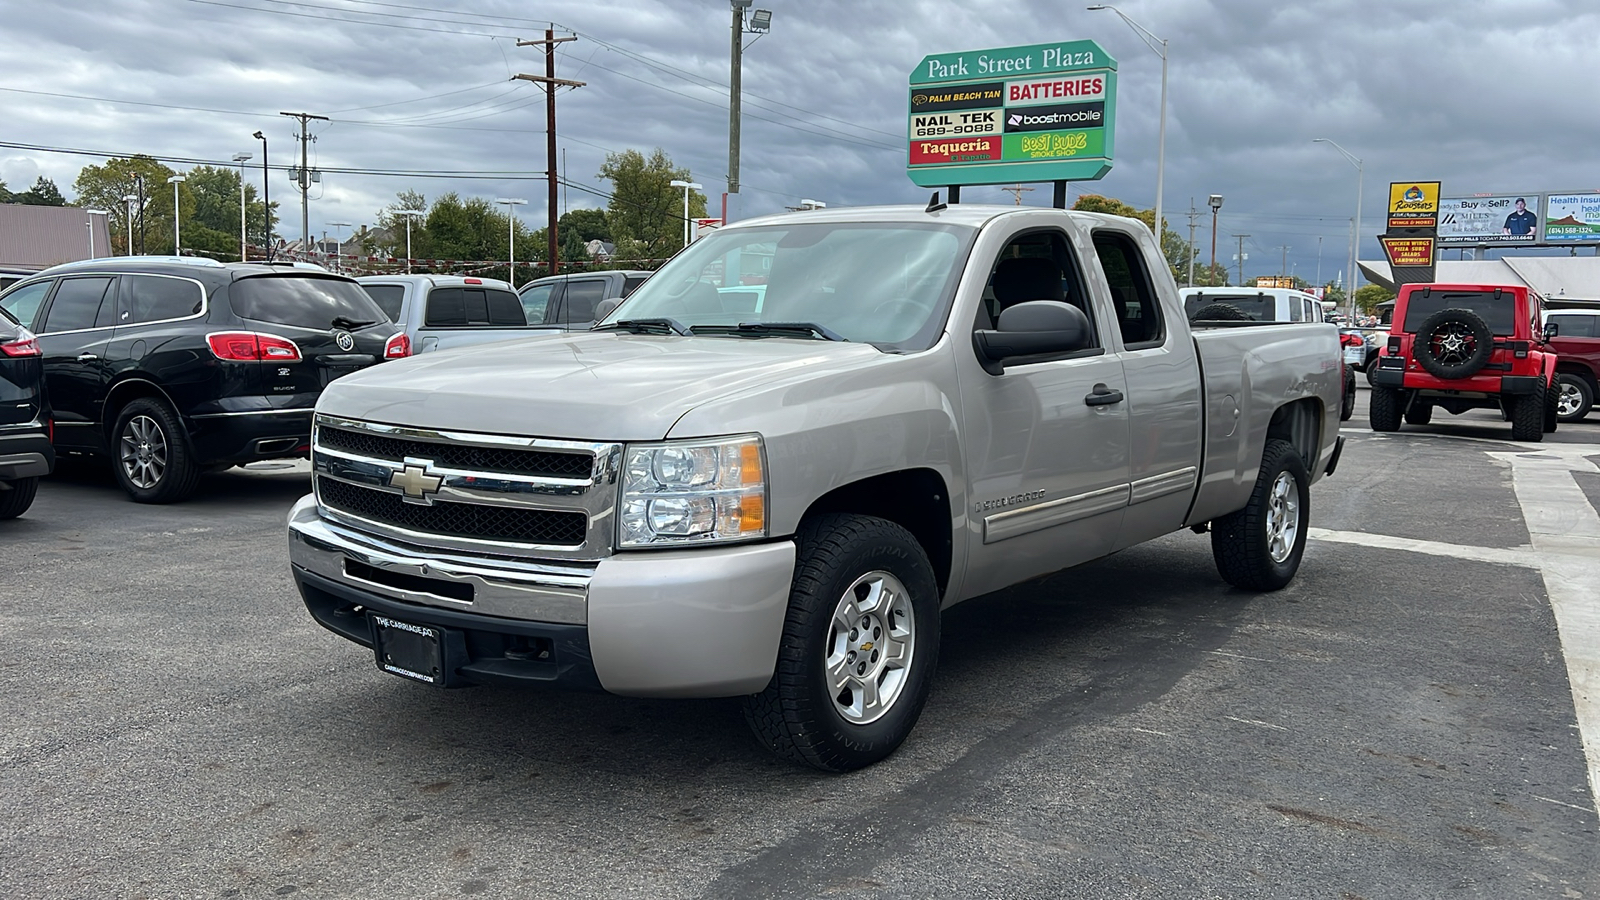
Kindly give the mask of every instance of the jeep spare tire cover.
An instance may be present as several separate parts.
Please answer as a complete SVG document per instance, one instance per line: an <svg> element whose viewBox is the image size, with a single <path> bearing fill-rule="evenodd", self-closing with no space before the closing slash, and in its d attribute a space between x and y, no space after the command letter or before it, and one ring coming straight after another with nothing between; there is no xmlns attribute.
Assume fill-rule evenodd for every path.
<svg viewBox="0 0 1600 900"><path fill-rule="evenodd" d="M1466 378L1478 372L1489 362L1493 349L1493 335L1487 323L1472 310L1452 308L1442 310L1428 317L1419 327L1413 345L1413 354L1418 363L1428 372L1438 378L1448 380Z"/></svg>
<svg viewBox="0 0 1600 900"><path fill-rule="evenodd" d="M1218 302L1204 306L1191 317L1191 321L1255 321L1252 317L1238 307L1228 303Z"/></svg>

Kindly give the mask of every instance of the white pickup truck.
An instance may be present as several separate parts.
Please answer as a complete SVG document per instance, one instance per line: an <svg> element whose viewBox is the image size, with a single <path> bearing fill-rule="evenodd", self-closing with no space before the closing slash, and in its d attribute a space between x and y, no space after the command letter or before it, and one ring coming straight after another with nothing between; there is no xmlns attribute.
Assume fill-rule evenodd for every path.
<svg viewBox="0 0 1600 900"><path fill-rule="evenodd" d="M310 614L333 633L370 648L381 670L433 686L485 683L566 686L653 697L744 696L747 721L772 751L828 771L855 769L886 757L908 737L926 699L939 652L941 609L1186 528L1209 533L1221 577L1246 590L1280 589L1296 575L1309 527L1310 486L1339 460L1340 347L1333 325L1293 323L1193 330L1150 231L1133 219L1047 209L936 204L810 212L745 221L692 244L592 329L400 360L334 381L320 397L313 441L314 492L295 505L288 523L292 572Z"/></svg>

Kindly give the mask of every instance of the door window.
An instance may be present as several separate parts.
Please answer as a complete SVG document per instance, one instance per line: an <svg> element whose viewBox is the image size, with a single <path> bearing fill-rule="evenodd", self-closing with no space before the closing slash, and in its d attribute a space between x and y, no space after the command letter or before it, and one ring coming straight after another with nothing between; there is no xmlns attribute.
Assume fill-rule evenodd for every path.
<svg viewBox="0 0 1600 900"><path fill-rule="evenodd" d="M201 313L205 297L202 289L196 283L183 279L146 275L123 275L124 286L121 290L119 323L124 324L138 324L183 318Z"/></svg>
<svg viewBox="0 0 1600 900"><path fill-rule="evenodd" d="M102 319L104 324L111 325L109 309L103 316L100 309L106 302L114 279L109 277L63 279L52 300L41 328L41 333L56 333L89 329L96 327L97 319Z"/></svg>
<svg viewBox="0 0 1600 900"><path fill-rule="evenodd" d="M519 296L519 301L522 306L526 323L530 325L543 324L546 320L549 307L556 285L552 284L544 284L525 289Z"/></svg>
<svg viewBox="0 0 1600 900"><path fill-rule="evenodd" d="M426 325L437 327L518 327L528 323L522 304L515 294L507 290L445 287L433 289L427 297Z"/></svg>
<svg viewBox="0 0 1600 900"><path fill-rule="evenodd" d="M1578 316L1552 315L1549 319L1550 323L1558 326L1557 338L1589 338L1595 336L1594 325L1596 320L1600 318L1595 316Z"/></svg>
<svg viewBox="0 0 1600 900"><path fill-rule="evenodd" d="M24 286L6 295L0 302L0 306L22 325L34 330L35 320L42 304L54 281L49 279Z"/></svg>
<svg viewBox="0 0 1600 900"><path fill-rule="evenodd" d="M629 276L624 279L624 283L621 295L622 298L627 298L645 281L647 276Z"/></svg>
<svg viewBox="0 0 1600 900"><path fill-rule="evenodd" d="M363 288L385 314L391 322L398 322L404 298L404 286L398 285L364 284Z"/></svg>
<svg viewBox="0 0 1600 900"><path fill-rule="evenodd" d="M602 280L575 280L569 282L565 294L565 324L571 325L595 321L595 308L606 296L606 282Z"/></svg>
<svg viewBox="0 0 1600 900"><path fill-rule="evenodd" d="M1070 249L1062 233L1054 231L1040 231L1021 235L1015 238L1001 251L992 268L979 313L977 327L987 329L996 328L1001 311L1019 303L1041 300L1065 302L1082 310L1093 326L1096 317L1081 278L1076 255ZM1095 328L1091 328L1089 349L1101 348Z"/></svg>
<svg viewBox="0 0 1600 900"><path fill-rule="evenodd" d="M1127 236L1116 231L1100 230L1093 233L1093 241L1100 265L1110 289L1112 304L1125 349L1132 350L1148 349L1161 345L1164 338L1163 321L1153 285L1138 246Z"/></svg>

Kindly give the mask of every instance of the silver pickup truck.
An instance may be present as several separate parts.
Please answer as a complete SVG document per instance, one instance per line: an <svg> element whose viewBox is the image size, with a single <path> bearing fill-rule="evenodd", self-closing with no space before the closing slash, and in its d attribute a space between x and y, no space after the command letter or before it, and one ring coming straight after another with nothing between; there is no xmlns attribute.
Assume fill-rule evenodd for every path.
<svg viewBox="0 0 1600 900"><path fill-rule="evenodd" d="M340 378L321 394L313 439L314 492L295 505L288 524L292 572L311 616L338 635L371 648L381 670L436 686L494 683L557 685L649 697L744 696L747 722L772 751L828 771L858 769L891 754L915 726L939 656L941 609L1182 529L1207 531L1221 577L1246 590L1278 590L1297 573L1309 527L1310 485L1338 463L1339 343L1333 325L1291 323L1192 330L1150 231L1133 219L1046 209L933 205L813 211L745 221L692 244L589 331L415 357Z"/></svg>

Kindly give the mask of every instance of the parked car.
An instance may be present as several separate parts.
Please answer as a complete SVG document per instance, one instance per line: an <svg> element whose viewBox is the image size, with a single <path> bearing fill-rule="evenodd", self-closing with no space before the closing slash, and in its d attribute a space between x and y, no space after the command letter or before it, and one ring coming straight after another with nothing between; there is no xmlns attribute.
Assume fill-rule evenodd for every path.
<svg viewBox="0 0 1600 900"><path fill-rule="evenodd" d="M0 294L0 308L36 333L54 425L54 445L61 454L109 458L120 484L136 502L178 502L193 492L201 472L262 459L307 455L313 407L323 388L334 379L377 362L409 355L407 341L353 279L305 268L132 257L111 257L62 265L40 273Z"/></svg>
<svg viewBox="0 0 1600 900"><path fill-rule="evenodd" d="M50 438L50 414L44 386L41 353L37 338L11 315L0 308L0 520L15 518L27 510L35 498L39 478L51 472L56 458Z"/></svg>
<svg viewBox="0 0 1600 900"><path fill-rule="evenodd" d="M11 267L0 267L0 292L21 280L34 274L37 270Z"/></svg>
<svg viewBox="0 0 1600 900"><path fill-rule="evenodd" d="M932 685L943 608L1185 528L1207 532L1221 578L1245 590L1276 591L1296 575L1310 526L1310 485L1335 469L1340 452L1337 330L1322 324L1192 328L1152 232L1132 218L1050 209L943 204L813 212L747 220L692 243L592 330L421 356L339 380L319 400L313 450L314 492L296 504L288 520L291 570L310 616L337 635L369 648L383 672L441 688L472 683L561 686L656 697L745 696L746 718L765 747L831 772L859 768L891 754L911 731ZM767 278L761 292L731 291L741 257L758 257Z"/></svg>
<svg viewBox="0 0 1600 900"><path fill-rule="evenodd" d="M587 329L597 320L596 312L603 301L626 299L654 273L642 270L611 270L552 276L536 280L518 289L530 322L538 321L542 324L570 331Z"/></svg>
<svg viewBox="0 0 1600 900"><path fill-rule="evenodd" d="M1600 310L1559 309L1547 311L1546 318L1549 345L1558 353L1556 383L1558 388L1557 415L1561 422L1580 422L1589 412L1600 389Z"/></svg>
<svg viewBox="0 0 1600 900"><path fill-rule="evenodd" d="M438 275L378 275L356 279L390 319L404 330L416 354L457 347L523 337L542 332L561 330L556 325L545 326L536 317L532 319L517 295L505 281L472 277Z"/></svg>
<svg viewBox="0 0 1600 900"><path fill-rule="evenodd" d="M1319 299L1305 292L1293 289L1271 288L1207 288L1180 288L1186 315L1193 324L1247 322L1272 323L1304 322L1308 323L1325 322L1325 311ZM1340 421L1346 421L1353 417L1357 396L1355 368L1351 361L1353 348L1359 341L1341 329L1341 388Z"/></svg>
<svg viewBox="0 0 1600 900"><path fill-rule="evenodd" d="M1385 353L1377 359L1371 380L1370 421L1373 431L1388 432L1399 430L1401 423L1427 425L1436 407L1457 415L1474 408L1499 409L1512 424L1513 441L1537 442L1557 427L1556 353L1546 344L1538 300L1525 286L1438 284L1404 284L1397 300Z"/></svg>

